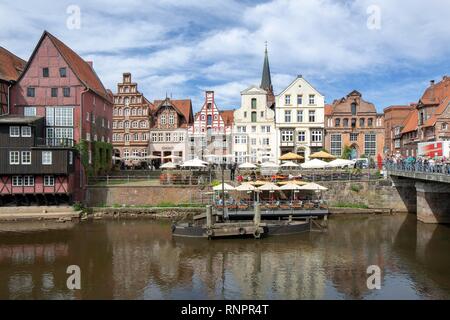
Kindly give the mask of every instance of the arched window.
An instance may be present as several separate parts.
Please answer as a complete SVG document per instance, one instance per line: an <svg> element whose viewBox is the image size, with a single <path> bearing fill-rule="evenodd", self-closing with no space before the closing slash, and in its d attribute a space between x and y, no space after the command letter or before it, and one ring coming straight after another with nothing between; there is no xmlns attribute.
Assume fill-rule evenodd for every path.
<svg viewBox="0 0 450 320"><path fill-rule="evenodd" d="M118 112L119 116L122 116L123 114L123 109L121 108L119 108Z"/></svg>
<svg viewBox="0 0 450 320"><path fill-rule="evenodd" d="M140 139L139 138L139 134L138 133L134 133L133 138L134 141L139 141Z"/></svg>
<svg viewBox="0 0 450 320"><path fill-rule="evenodd" d="M117 127L117 122L115 121L113 121L113 129L116 129Z"/></svg>
<svg viewBox="0 0 450 320"><path fill-rule="evenodd" d="M251 108L253 109L257 109L257 100L256 98L252 98L251 101Z"/></svg>
<svg viewBox="0 0 450 320"><path fill-rule="evenodd" d="M124 115L126 116L130 116L130 109L128 108L127 107L124 111Z"/></svg>
<svg viewBox="0 0 450 320"><path fill-rule="evenodd" d="M141 121L140 124L140 128L147 128L147 121Z"/></svg>
<svg viewBox="0 0 450 320"><path fill-rule="evenodd" d="M139 126L138 121L134 121L132 124L132 128L138 128L138 124Z"/></svg>
<svg viewBox="0 0 450 320"><path fill-rule="evenodd" d="M448 123L442 123L442 130L448 130Z"/></svg>
<svg viewBox="0 0 450 320"><path fill-rule="evenodd" d="M126 105L130 104L129 103L129 98L127 97L126 96L125 100L124 100Z"/></svg>
<svg viewBox="0 0 450 320"><path fill-rule="evenodd" d="M138 111L138 115L141 116L143 114L142 109L143 108L139 108Z"/></svg>
<svg viewBox="0 0 450 320"><path fill-rule="evenodd" d="M335 121L335 127L340 127L340 120L341 122L340 118L336 118Z"/></svg>
<svg viewBox="0 0 450 320"><path fill-rule="evenodd" d="M361 118L359 119L360 125L360 127L365 127L365 118Z"/></svg>
<svg viewBox="0 0 450 320"><path fill-rule="evenodd" d="M137 115L137 111L136 108L133 108L131 112L132 116L136 116Z"/></svg>
<svg viewBox="0 0 450 320"><path fill-rule="evenodd" d="M125 121L125 128L130 128L130 122L129 121Z"/></svg>
<svg viewBox="0 0 450 320"><path fill-rule="evenodd" d="M124 136L124 140L127 142L131 141L130 140L130 135L129 134L125 134Z"/></svg>
<svg viewBox="0 0 450 320"><path fill-rule="evenodd" d="M118 115L118 110L119 109L115 108L113 110L113 115L116 116Z"/></svg>
<svg viewBox="0 0 450 320"><path fill-rule="evenodd" d="M121 129L123 129L124 125L123 121L120 121L118 124L118 128Z"/></svg>

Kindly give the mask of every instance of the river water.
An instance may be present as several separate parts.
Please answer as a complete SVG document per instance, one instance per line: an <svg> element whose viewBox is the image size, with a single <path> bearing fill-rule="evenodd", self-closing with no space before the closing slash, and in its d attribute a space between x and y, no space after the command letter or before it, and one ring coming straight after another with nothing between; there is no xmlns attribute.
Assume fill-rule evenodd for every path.
<svg viewBox="0 0 450 320"><path fill-rule="evenodd" d="M324 233L309 233L298 236L276 237L259 240L213 240L175 239L171 237L170 223L142 220L100 221L61 224L45 222L0 224L0 299L450 299L450 227L418 224L413 215L395 216L347 216L330 219L328 232ZM370 290L367 286L367 267L375 264L381 268L381 290ZM69 265L78 265L81 271L81 290L68 290L66 282L69 276L66 272Z"/></svg>

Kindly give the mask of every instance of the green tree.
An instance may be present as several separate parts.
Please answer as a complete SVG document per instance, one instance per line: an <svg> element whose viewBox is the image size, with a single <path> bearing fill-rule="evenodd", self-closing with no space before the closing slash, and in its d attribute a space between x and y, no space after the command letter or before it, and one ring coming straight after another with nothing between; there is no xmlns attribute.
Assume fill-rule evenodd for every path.
<svg viewBox="0 0 450 320"><path fill-rule="evenodd" d="M349 159L351 158L352 152L352 148L350 146L346 145L345 144L342 155L342 159L350 160Z"/></svg>

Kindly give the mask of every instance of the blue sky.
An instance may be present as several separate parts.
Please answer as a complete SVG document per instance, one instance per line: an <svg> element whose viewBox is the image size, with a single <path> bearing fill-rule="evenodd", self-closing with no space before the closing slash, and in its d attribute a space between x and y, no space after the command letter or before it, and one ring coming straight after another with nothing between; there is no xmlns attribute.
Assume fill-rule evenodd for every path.
<svg viewBox="0 0 450 320"><path fill-rule="evenodd" d="M0 44L25 59L29 57L43 30L48 30L79 53L85 60L94 60L94 67L105 85L114 91L123 72L131 72L141 91L150 100L163 98L167 93L174 98L192 98L195 111L201 107L205 90L214 90L219 107L226 109L239 107L241 90L260 82L265 40L268 42L273 84L276 92L280 92L300 73L325 96L327 103L340 98L355 89L359 90L365 99L374 103L380 111L389 105L416 102L431 79L440 80L443 75L450 74L450 29L447 24L450 13L450 1L432 0L425 1L417 0L273 0L261 1L211 0L207 1L191 0L107 0L35 1L17 0L0 3ZM67 12L68 5L77 5L80 10L81 29L69 29L65 23L70 16Z"/></svg>

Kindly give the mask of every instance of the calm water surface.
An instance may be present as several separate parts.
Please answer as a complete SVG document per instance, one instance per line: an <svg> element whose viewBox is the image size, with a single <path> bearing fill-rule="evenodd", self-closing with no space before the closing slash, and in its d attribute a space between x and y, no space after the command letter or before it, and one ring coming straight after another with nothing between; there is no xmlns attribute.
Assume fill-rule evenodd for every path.
<svg viewBox="0 0 450 320"><path fill-rule="evenodd" d="M298 236L271 238L260 240L184 240L171 238L170 223L140 220L83 222L79 224L34 223L0 224L0 299L269 299L450 299L450 228L443 226L431 226L416 223L415 216L389 216L342 217L330 219L328 233L311 233ZM369 265L379 265L382 271L382 289L373 291L366 287L366 270ZM73 291L68 290L66 268L74 264L81 267L82 289Z"/></svg>

